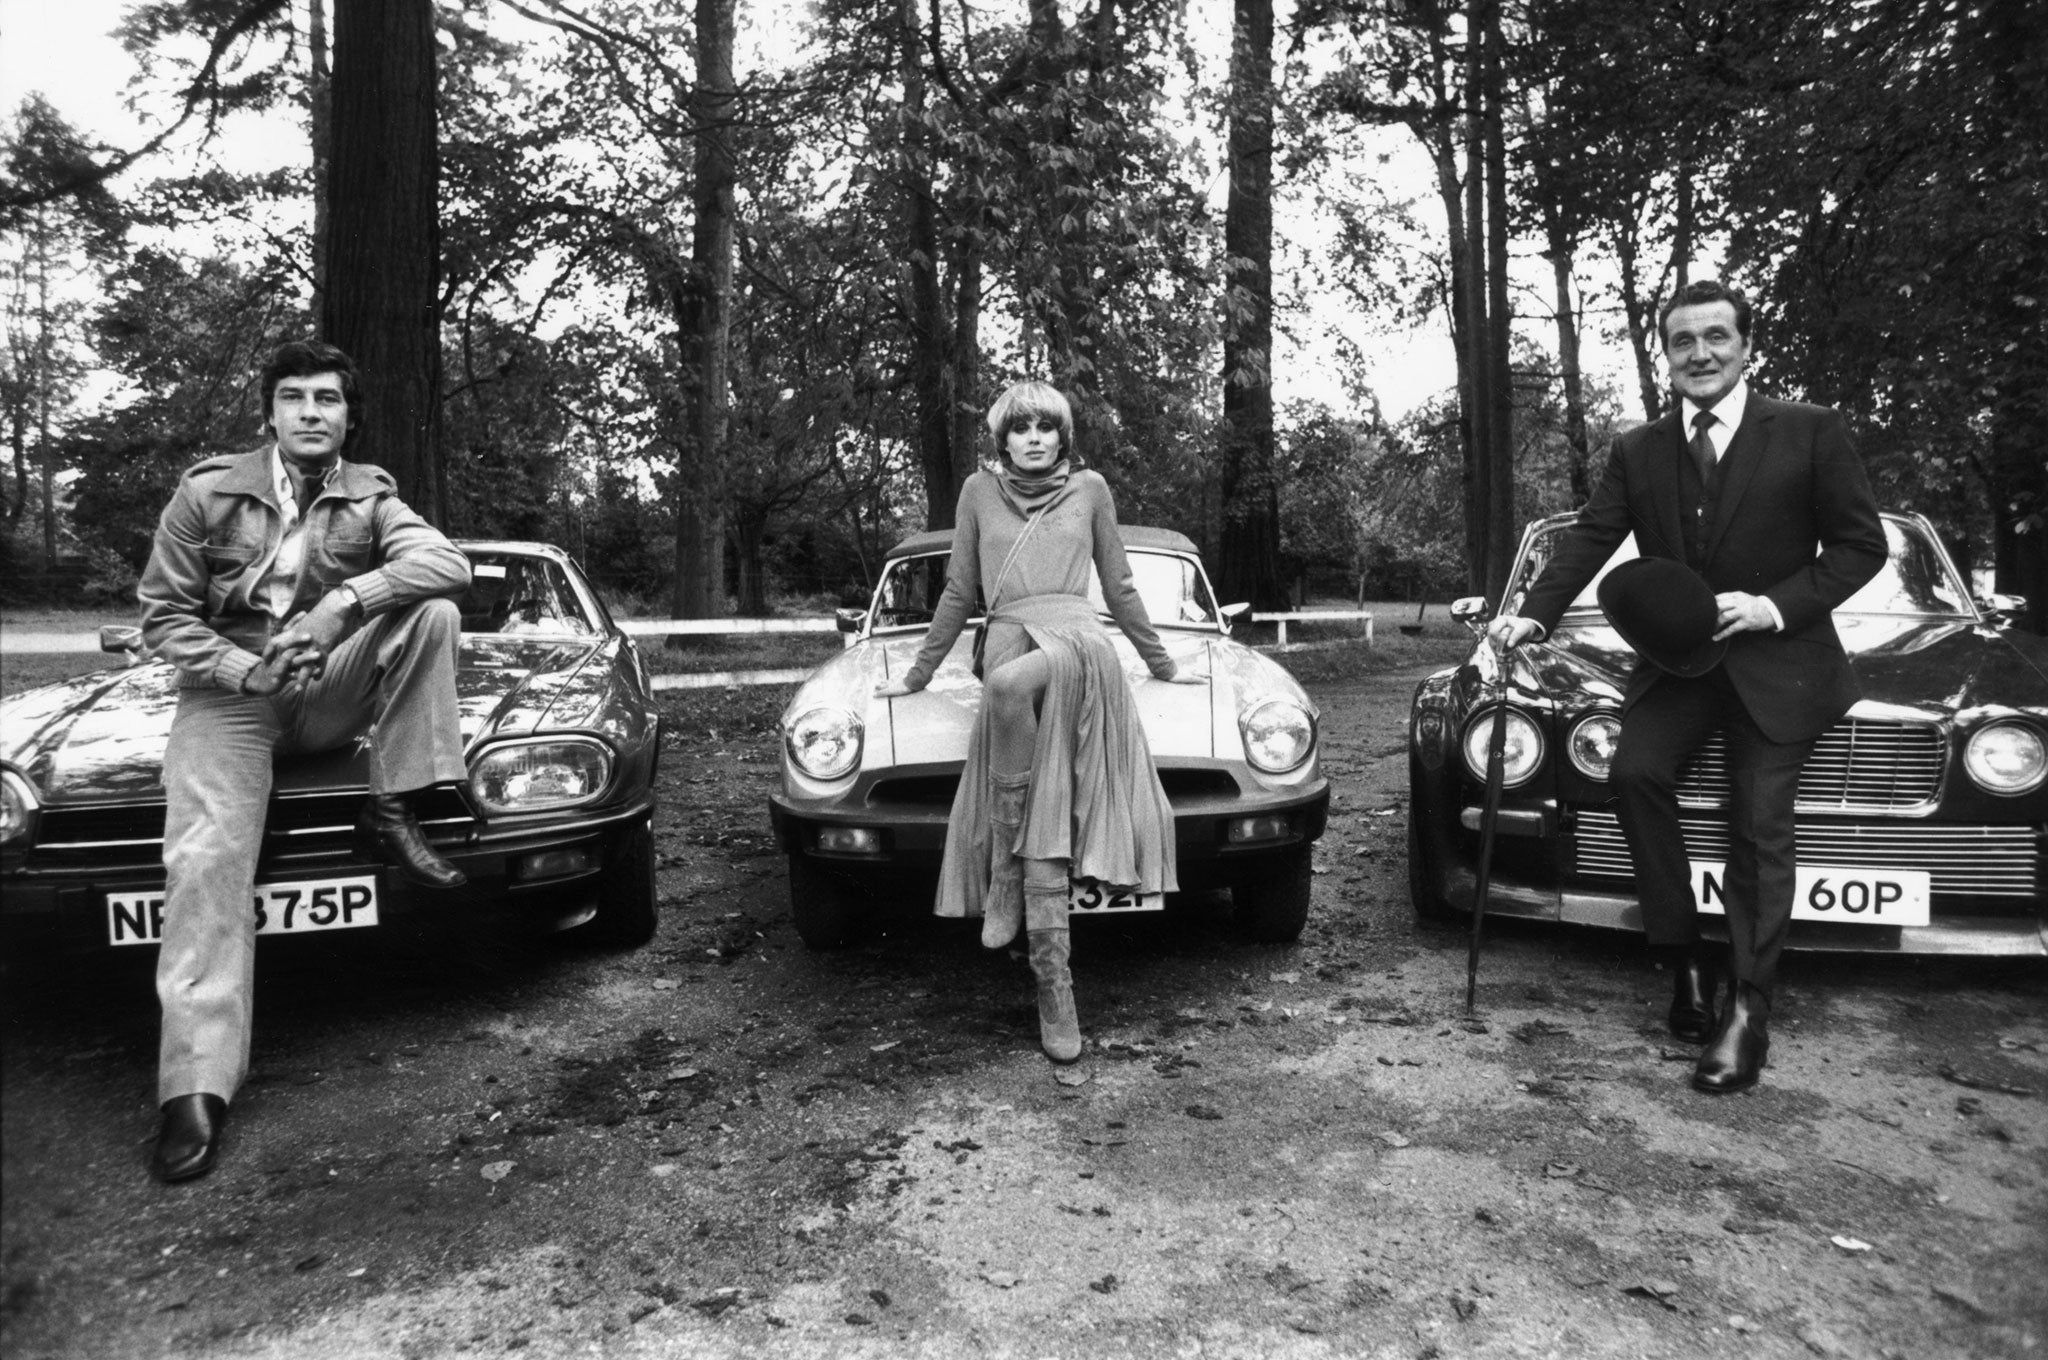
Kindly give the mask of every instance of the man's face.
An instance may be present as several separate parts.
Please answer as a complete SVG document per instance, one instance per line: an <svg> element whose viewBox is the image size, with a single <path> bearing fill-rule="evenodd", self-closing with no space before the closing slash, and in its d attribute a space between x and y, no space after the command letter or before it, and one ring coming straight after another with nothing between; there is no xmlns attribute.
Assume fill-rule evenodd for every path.
<svg viewBox="0 0 2048 1360"><path fill-rule="evenodd" d="M279 381L273 392L270 417L282 454L292 461L318 463L337 457L347 434L349 415L341 374L330 372L303 376L288 376Z"/></svg>
<svg viewBox="0 0 2048 1360"><path fill-rule="evenodd" d="M1750 353L1749 342L1739 333L1734 305L1724 299L1674 308L1666 322L1666 356L1674 389L1700 407L1710 407L1733 388L1741 376Z"/></svg>

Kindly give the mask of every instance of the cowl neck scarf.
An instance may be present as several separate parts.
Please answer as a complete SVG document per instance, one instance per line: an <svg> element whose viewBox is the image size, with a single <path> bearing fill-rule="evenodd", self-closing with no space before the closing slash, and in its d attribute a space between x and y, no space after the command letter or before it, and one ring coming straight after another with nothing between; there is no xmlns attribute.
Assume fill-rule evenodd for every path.
<svg viewBox="0 0 2048 1360"><path fill-rule="evenodd" d="M1069 459L1062 457L1046 472L1037 476L1026 476L1006 459L1000 459L993 468L1005 499L1019 514L1028 517L1051 501L1066 486L1072 469Z"/></svg>

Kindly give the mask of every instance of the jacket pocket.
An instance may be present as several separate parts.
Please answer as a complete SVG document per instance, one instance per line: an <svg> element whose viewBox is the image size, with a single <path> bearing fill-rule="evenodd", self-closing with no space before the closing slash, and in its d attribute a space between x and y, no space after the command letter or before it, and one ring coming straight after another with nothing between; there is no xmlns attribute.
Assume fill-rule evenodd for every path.
<svg viewBox="0 0 2048 1360"><path fill-rule="evenodd" d="M255 561L262 551L263 544L258 540L223 536L204 543L201 548L201 555L210 573L218 575L234 572L245 568Z"/></svg>

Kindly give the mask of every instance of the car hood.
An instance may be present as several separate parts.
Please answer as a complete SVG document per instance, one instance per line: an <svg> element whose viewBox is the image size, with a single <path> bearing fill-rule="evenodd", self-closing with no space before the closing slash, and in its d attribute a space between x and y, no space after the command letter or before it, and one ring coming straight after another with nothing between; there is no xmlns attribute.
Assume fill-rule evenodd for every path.
<svg viewBox="0 0 2048 1360"><path fill-rule="evenodd" d="M861 716L865 723L864 768L964 762L969 738L984 691L972 673L971 633L964 633L921 693L890 699L873 698L875 685L909 671L924 635L912 633L862 640L814 673L799 690L786 712L792 716L819 705L835 706ZM1126 638L1110 633L1154 758L1238 758L1243 748L1236 727L1240 698L1287 697L1314 714L1317 710L1287 671L1265 657L1225 638L1161 629L1161 639L1178 667L1204 677L1199 686L1155 681Z"/></svg>
<svg viewBox="0 0 2048 1360"><path fill-rule="evenodd" d="M167 663L154 664L97 672L9 697L0 707L0 757L29 777L46 805L162 798L162 761L177 703L177 674ZM593 725L609 694L609 653L620 645L619 640L480 636L463 639L457 680L461 730L466 750L490 738L540 730ZM367 738L335 751L281 759L275 769L278 792L305 792L367 786Z"/></svg>
<svg viewBox="0 0 2048 1360"><path fill-rule="evenodd" d="M2048 716L2048 641L1961 621L1844 614L1834 620L1864 693L1858 713L1949 718L1961 713L2020 710ZM1542 693L1570 708L1603 698L1617 702L1637 657L1605 623L1573 623L1561 628L1554 643L1524 646L1516 664L1517 687Z"/></svg>

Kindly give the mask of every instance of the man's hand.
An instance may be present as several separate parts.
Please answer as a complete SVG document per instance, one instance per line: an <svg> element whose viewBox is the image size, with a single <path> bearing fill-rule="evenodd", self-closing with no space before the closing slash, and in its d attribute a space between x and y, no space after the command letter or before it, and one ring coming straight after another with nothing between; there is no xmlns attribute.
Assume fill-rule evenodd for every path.
<svg viewBox="0 0 2048 1360"><path fill-rule="evenodd" d="M901 680L887 680L878 684L874 691L875 697L889 698L906 696L915 692Z"/></svg>
<svg viewBox="0 0 2048 1360"><path fill-rule="evenodd" d="M256 666L245 675L242 685L242 693L259 696L275 695L303 685L308 678L309 667L315 677L324 658L315 660L303 636L289 630L273 637L266 646Z"/></svg>
<svg viewBox="0 0 2048 1360"><path fill-rule="evenodd" d="M1720 641L1741 632L1753 631L1772 632L1778 628L1777 617L1764 597L1741 592L1725 592L1716 595L1718 631L1713 636L1713 641Z"/></svg>
<svg viewBox="0 0 2048 1360"><path fill-rule="evenodd" d="M1516 647L1539 636L1543 630L1535 621L1513 615L1502 615L1493 620L1486 629L1486 637L1497 652Z"/></svg>
<svg viewBox="0 0 2048 1360"><path fill-rule="evenodd" d="M344 586L327 592L315 606L294 623L297 630L307 635L313 646L323 655L330 654L351 629L361 611L353 593Z"/></svg>
<svg viewBox="0 0 2048 1360"><path fill-rule="evenodd" d="M1210 677L1206 675L1192 670L1186 666L1176 663L1176 668L1173 674L1165 678L1168 683L1181 684L1202 684Z"/></svg>

